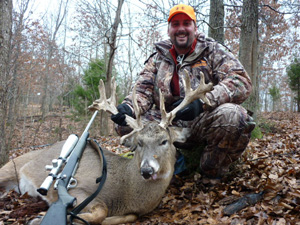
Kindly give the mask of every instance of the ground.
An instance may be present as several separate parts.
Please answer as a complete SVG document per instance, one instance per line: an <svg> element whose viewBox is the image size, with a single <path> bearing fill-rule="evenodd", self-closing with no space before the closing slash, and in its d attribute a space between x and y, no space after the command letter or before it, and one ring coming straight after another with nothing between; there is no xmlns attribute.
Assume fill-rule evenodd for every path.
<svg viewBox="0 0 300 225"><path fill-rule="evenodd" d="M135 224L235 224L272 224L276 225L291 224L300 224L300 113L274 112L259 115L259 125L263 132L262 138L252 140L240 160L231 167L230 173L219 182L214 184L204 181L200 174L184 175L175 176L158 208L151 213L139 219ZM39 199L33 199L26 195L20 196L14 192L8 192L0 198L0 224L24 224L31 218L44 213L47 206ZM33 144L29 141L23 142L23 146L30 146L34 145L37 147L17 148L21 144L15 141L15 149L11 151L11 158L27 152L41 147L36 145L46 144L60 137L65 139L69 132L84 127L71 120L64 120L59 126L60 117L49 117L46 122L41 126ZM96 136L102 146L118 153L128 150L119 145L119 138L112 136L106 137ZM32 139L37 125L33 122L28 124L25 140ZM22 120L18 126L22 127ZM15 138L22 138L16 134Z"/></svg>

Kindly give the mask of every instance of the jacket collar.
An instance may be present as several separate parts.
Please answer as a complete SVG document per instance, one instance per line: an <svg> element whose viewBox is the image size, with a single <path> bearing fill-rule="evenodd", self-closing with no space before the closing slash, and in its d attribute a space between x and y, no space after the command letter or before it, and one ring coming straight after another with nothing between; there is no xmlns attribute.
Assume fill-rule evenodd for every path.
<svg viewBox="0 0 300 225"><path fill-rule="evenodd" d="M197 43L193 52L187 57L185 61L187 62L192 61L199 57L208 46L204 33L200 33L196 36L197 42ZM155 43L155 47L158 53L172 61L174 61L170 51L173 45L170 40L170 39L162 41Z"/></svg>

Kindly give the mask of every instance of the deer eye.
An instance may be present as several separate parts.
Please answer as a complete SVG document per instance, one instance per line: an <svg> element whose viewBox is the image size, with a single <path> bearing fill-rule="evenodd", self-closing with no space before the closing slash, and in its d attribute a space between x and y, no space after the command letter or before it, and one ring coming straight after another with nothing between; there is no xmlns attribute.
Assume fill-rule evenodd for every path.
<svg viewBox="0 0 300 225"><path fill-rule="evenodd" d="M167 140L163 140L165 141L162 141L160 145L166 145L168 141Z"/></svg>
<svg viewBox="0 0 300 225"><path fill-rule="evenodd" d="M136 146L131 146L130 149L131 152L134 152L136 150L137 146L135 145Z"/></svg>
<svg viewBox="0 0 300 225"><path fill-rule="evenodd" d="M143 147L143 143L140 139L138 142L138 146L141 147Z"/></svg>

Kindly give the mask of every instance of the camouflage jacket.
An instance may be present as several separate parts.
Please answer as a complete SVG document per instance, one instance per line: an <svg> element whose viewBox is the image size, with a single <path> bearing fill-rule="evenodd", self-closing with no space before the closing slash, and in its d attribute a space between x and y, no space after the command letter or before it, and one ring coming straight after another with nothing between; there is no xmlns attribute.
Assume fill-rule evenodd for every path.
<svg viewBox="0 0 300 225"><path fill-rule="evenodd" d="M232 103L241 104L249 95L252 89L251 80L241 64L230 52L224 50L223 46L211 39L205 37L201 32L197 37L197 43L194 51L183 60L182 64L176 65L169 50L173 47L170 40L162 41L155 44L156 52L146 61L144 69L142 70L137 81L137 97L139 106L143 114L154 106L159 109L159 89L161 89L163 95L164 95L166 110L171 110L171 106L179 97L172 95L170 83L175 69L177 69L179 77L180 98L185 96L182 79L185 69L190 72L191 86L194 90L199 85L200 77L200 71L204 72L206 84L210 81L214 83L214 89L206 95L212 105L211 110L224 103ZM132 107L131 102L132 98L131 93L122 101Z"/></svg>

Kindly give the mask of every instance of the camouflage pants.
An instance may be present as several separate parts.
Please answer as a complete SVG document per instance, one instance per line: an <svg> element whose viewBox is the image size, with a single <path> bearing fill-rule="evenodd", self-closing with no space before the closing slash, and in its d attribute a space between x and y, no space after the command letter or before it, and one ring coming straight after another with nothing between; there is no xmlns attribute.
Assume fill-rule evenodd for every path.
<svg viewBox="0 0 300 225"><path fill-rule="evenodd" d="M191 134L186 143L186 145L179 145L178 148L191 148L201 144L203 146L204 142L206 146L202 153L199 166L203 174L209 177L221 177L227 172L230 164L238 159L249 143L251 132L255 126L252 117L248 115L246 110L240 105L230 103L226 103L209 112L207 111L201 114L192 121L178 121L172 124L179 127L187 127L191 128ZM160 120L160 114L158 110L151 110L143 116L143 120ZM123 135L131 131L126 127L118 126L116 129L119 135Z"/></svg>

